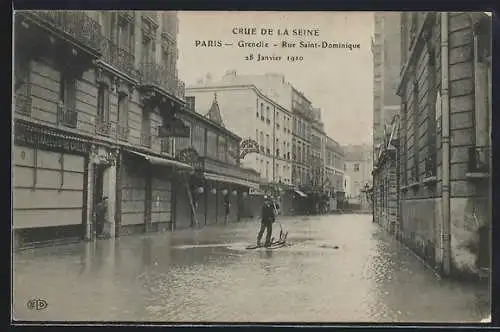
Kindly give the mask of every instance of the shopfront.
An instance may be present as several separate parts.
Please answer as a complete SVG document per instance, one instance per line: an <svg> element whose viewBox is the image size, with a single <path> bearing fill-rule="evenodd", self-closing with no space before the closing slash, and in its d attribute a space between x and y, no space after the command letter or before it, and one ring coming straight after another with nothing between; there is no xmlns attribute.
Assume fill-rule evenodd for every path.
<svg viewBox="0 0 500 332"><path fill-rule="evenodd" d="M14 244L16 248L29 246L37 243L58 241L81 240L84 236L86 217L86 191L87 165L89 145L82 139L66 135L55 130L40 127L30 124L18 122L15 129L16 134L13 149L13 217Z"/></svg>

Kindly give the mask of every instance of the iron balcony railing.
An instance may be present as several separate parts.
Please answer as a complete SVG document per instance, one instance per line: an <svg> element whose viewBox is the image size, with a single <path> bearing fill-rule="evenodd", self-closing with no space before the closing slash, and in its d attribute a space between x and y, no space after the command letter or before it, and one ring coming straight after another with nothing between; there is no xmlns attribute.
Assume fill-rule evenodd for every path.
<svg viewBox="0 0 500 332"><path fill-rule="evenodd" d="M102 60L107 63L114 67L118 70L123 72L135 79L139 79L139 75L138 71L135 67L135 58L133 54L126 50L122 48L120 48L116 42L106 37L103 36L101 46L102 56Z"/></svg>
<svg viewBox="0 0 500 332"><path fill-rule="evenodd" d="M117 124L117 137L119 140L126 141L128 140L129 132L130 130L127 124Z"/></svg>
<svg viewBox="0 0 500 332"><path fill-rule="evenodd" d="M57 120L58 124L61 125L72 128L76 128L77 127L78 119L78 113L74 107L70 107L61 103L58 105Z"/></svg>
<svg viewBox="0 0 500 332"><path fill-rule="evenodd" d="M69 35L81 43L95 50L100 51L102 35L101 30L101 25L90 17L83 11L72 11L50 10L37 10L35 11L30 11L29 13L37 16L45 21L57 29Z"/></svg>
<svg viewBox="0 0 500 332"><path fill-rule="evenodd" d="M152 137L151 133L142 132L141 135L140 140L140 144L143 146L147 147L151 147L152 143Z"/></svg>
<svg viewBox="0 0 500 332"><path fill-rule="evenodd" d="M489 164L490 158L490 147L486 146L482 146L478 147L473 147L469 148L468 157L468 172L484 173L488 173L490 170Z"/></svg>
<svg viewBox="0 0 500 332"><path fill-rule="evenodd" d="M169 154L174 155L175 153L174 143L172 138L162 138L161 141L161 152Z"/></svg>
<svg viewBox="0 0 500 332"><path fill-rule="evenodd" d="M32 101L31 97L25 95L19 94L15 96L15 109L16 113L21 114L19 115L30 116L31 115L31 111Z"/></svg>
<svg viewBox="0 0 500 332"><path fill-rule="evenodd" d="M134 11L126 10L120 10L119 12L118 10L118 15L119 19L123 20L127 22L133 22L134 18Z"/></svg>
<svg viewBox="0 0 500 332"><path fill-rule="evenodd" d="M428 156L425 160L425 176L427 177L431 177L436 176L437 172L437 170L436 159L434 155L430 155L432 156Z"/></svg>
<svg viewBox="0 0 500 332"><path fill-rule="evenodd" d="M160 88L170 94L182 100L185 100L185 84L178 79L176 75L172 72L157 64L153 63L142 63L140 68L141 76L141 85L149 85L156 86Z"/></svg>
<svg viewBox="0 0 500 332"><path fill-rule="evenodd" d="M109 120L105 120L100 118L96 118L95 123L95 132L98 134L108 136L111 134L111 129L112 125L110 121Z"/></svg>

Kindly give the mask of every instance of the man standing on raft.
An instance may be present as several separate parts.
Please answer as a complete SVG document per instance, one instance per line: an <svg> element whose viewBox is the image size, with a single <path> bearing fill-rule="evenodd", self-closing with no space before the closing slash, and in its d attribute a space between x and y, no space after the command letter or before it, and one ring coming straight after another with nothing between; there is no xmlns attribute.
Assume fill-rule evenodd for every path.
<svg viewBox="0 0 500 332"><path fill-rule="evenodd" d="M257 241L257 245L260 246L262 237L265 229L266 231L266 237L265 246L269 246L271 243L272 225L275 221L276 216L275 215L275 208L272 200L270 196L266 195L264 198L264 203L262 208L261 217L261 226L258 234Z"/></svg>

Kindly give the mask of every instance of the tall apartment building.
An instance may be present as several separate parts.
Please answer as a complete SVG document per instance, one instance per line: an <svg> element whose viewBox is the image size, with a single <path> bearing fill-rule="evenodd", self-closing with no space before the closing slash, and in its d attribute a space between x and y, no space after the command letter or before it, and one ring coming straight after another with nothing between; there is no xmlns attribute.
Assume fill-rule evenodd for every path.
<svg viewBox="0 0 500 332"><path fill-rule="evenodd" d="M311 122L311 175L312 187L320 191L326 191L329 185L327 176L326 178L325 151L326 135L324 129L324 124L321 119L321 109L317 108L313 108L313 118Z"/></svg>
<svg viewBox="0 0 500 332"><path fill-rule="evenodd" d="M311 138L313 114L313 110L312 103L300 92L294 88L292 90L292 101L293 123L292 134L293 132L292 145L292 159L293 163L292 170L292 176L294 184L306 190L312 187L311 160Z"/></svg>
<svg viewBox="0 0 500 332"><path fill-rule="evenodd" d="M351 199L352 202L364 204L363 208L368 208L364 190L365 190L366 186L372 184L372 178L371 174L373 166L372 153L372 147L368 144L361 145L348 145L343 147L345 160L344 165L345 166L344 171L349 183L348 190L346 190L346 197Z"/></svg>
<svg viewBox="0 0 500 332"><path fill-rule="evenodd" d="M418 253L446 275L455 274L477 275L482 268L489 268L491 214L491 65L491 18L483 13L460 12L452 13L406 12L401 14L401 45L402 57L401 80L398 92L402 99L399 143L401 190L401 220L399 232L404 240Z"/></svg>
<svg viewBox="0 0 500 332"><path fill-rule="evenodd" d="M374 161L376 161L382 143L384 139L384 132L387 132L390 124L395 114L399 113L400 107L400 99L397 93L397 88L399 81L399 76L401 65L401 47L400 43L401 35L401 16L399 12L376 12L374 16L375 22L374 26L375 28L372 44L373 62L374 66L373 101L373 145Z"/></svg>
<svg viewBox="0 0 500 332"><path fill-rule="evenodd" d="M326 135L325 142L325 175L328 180L329 186L336 192L345 192L344 173L344 152L340 144L333 139Z"/></svg>
<svg viewBox="0 0 500 332"><path fill-rule="evenodd" d="M188 87L187 92L188 98L194 98L196 106L196 111L205 110L212 102L215 92L222 112L221 115L227 128L245 139L253 139L259 146L259 153L248 154L242 161L242 165L258 171L265 182L274 183L292 184L291 142L292 138L292 114L289 109L275 100L286 100L286 98L279 98L277 93L273 93L274 99L263 93L261 88L267 89L261 82L266 80L259 80L252 76L241 76L232 71L228 71L224 77L218 82L207 82ZM277 80L278 86L287 84L282 77Z"/></svg>
<svg viewBox="0 0 500 332"><path fill-rule="evenodd" d="M140 152L167 156L171 151L163 151L159 132L167 129L184 103L184 84L178 79L176 67L177 55L176 37L178 24L176 13L80 11L20 11L15 13L15 66L14 75L15 85L14 202L13 225L16 245L56 238L62 234L69 238L91 237L94 221L94 207L104 196L108 197L108 218L111 223L111 236L137 228L170 228L172 187L170 180L155 170L143 175L129 161ZM148 205L148 196L159 197L155 205ZM144 189L149 185L154 191Z"/></svg>

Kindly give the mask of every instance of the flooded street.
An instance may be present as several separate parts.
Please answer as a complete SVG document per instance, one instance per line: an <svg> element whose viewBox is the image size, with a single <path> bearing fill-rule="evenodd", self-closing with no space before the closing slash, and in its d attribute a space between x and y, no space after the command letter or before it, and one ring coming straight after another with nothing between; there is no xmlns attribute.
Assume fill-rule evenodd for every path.
<svg viewBox="0 0 500 332"><path fill-rule="evenodd" d="M252 221L209 227L204 229L122 237L117 239L39 249L17 253L14 258L14 318L18 320L101 321L224 322L477 322L490 313L488 287L441 280L410 252L372 223L370 215L334 215L283 219L282 223L287 229L289 246L273 250L245 250L246 246L255 242L259 224ZM46 300L47 308L37 311L28 309L26 303L33 298Z"/></svg>

